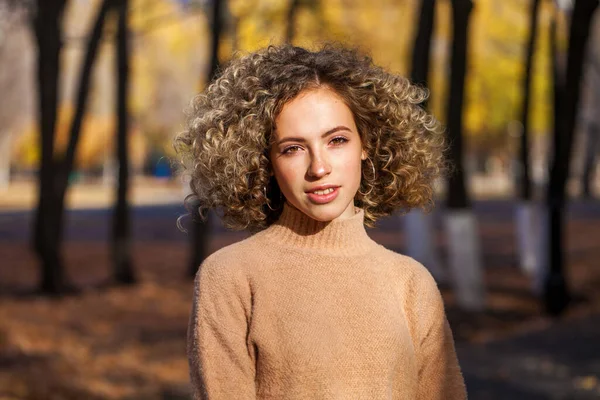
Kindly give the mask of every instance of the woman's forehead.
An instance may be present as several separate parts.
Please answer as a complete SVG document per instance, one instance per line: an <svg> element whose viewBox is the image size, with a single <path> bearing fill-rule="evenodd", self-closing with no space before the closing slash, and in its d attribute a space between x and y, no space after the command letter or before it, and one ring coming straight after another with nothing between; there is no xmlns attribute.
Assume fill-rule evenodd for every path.
<svg viewBox="0 0 600 400"><path fill-rule="evenodd" d="M306 136L321 135L334 128L340 126L345 126L351 130L355 130L354 118L351 111L340 96L335 92L328 88L319 88L302 92L296 97L284 105L280 113L275 119L275 134L279 140L284 136L297 135Z"/></svg>

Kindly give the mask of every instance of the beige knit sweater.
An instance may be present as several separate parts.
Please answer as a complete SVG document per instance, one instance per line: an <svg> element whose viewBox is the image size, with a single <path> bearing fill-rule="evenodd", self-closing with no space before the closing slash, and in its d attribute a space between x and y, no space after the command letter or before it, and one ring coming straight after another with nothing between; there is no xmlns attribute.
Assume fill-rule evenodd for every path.
<svg viewBox="0 0 600 400"><path fill-rule="evenodd" d="M188 352L194 399L236 400L251 399L334 399L344 400L365 399L466 399L466 391L456 356L451 332L445 316L443 302L436 284L426 269L416 261L388 250L371 240L364 229L364 213L361 209L350 219L325 223L315 221L287 205L277 223L247 239L217 251L203 263L196 277L193 307L188 333Z"/></svg>

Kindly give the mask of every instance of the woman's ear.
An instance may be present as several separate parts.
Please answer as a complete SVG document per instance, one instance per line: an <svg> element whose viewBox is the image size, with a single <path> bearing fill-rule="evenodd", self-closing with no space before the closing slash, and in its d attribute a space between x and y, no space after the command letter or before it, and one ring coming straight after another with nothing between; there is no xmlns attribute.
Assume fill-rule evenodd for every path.
<svg viewBox="0 0 600 400"><path fill-rule="evenodd" d="M361 160L363 160L363 161L367 159L367 152L363 149L361 153Z"/></svg>

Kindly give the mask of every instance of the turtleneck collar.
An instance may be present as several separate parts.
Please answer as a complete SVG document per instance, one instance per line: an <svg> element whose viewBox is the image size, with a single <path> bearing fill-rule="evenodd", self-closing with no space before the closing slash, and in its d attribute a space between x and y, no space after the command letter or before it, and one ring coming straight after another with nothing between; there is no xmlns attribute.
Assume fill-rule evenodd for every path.
<svg viewBox="0 0 600 400"><path fill-rule="evenodd" d="M285 203L283 211L278 221L265 230L264 234L270 239L286 247L301 249L340 252L345 255L362 253L377 244L367 235L364 225L364 210L355 207L356 214L349 218L327 222L321 222L313 219L297 209Z"/></svg>

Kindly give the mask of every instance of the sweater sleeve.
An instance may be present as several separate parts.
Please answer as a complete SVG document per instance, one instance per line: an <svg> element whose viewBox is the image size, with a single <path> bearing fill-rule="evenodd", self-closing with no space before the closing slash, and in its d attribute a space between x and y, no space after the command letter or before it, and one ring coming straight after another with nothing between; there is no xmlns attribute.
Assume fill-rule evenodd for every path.
<svg viewBox="0 0 600 400"><path fill-rule="evenodd" d="M234 268L211 261L210 257L202 265L195 278L193 306L188 328L187 352L194 400L255 399L255 364L247 345L247 337L250 306L250 290L247 280Z"/></svg>
<svg viewBox="0 0 600 400"><path fill-rule="evenodd" d="M436 283L427 270L423 266L414 285L416 300L415 318L418 322L417 349L419 370L418 368L419 390L418 399L462 400L467 398L465 385L456 354L453 337L450 327L445 314L444 303Z"/></svg>

